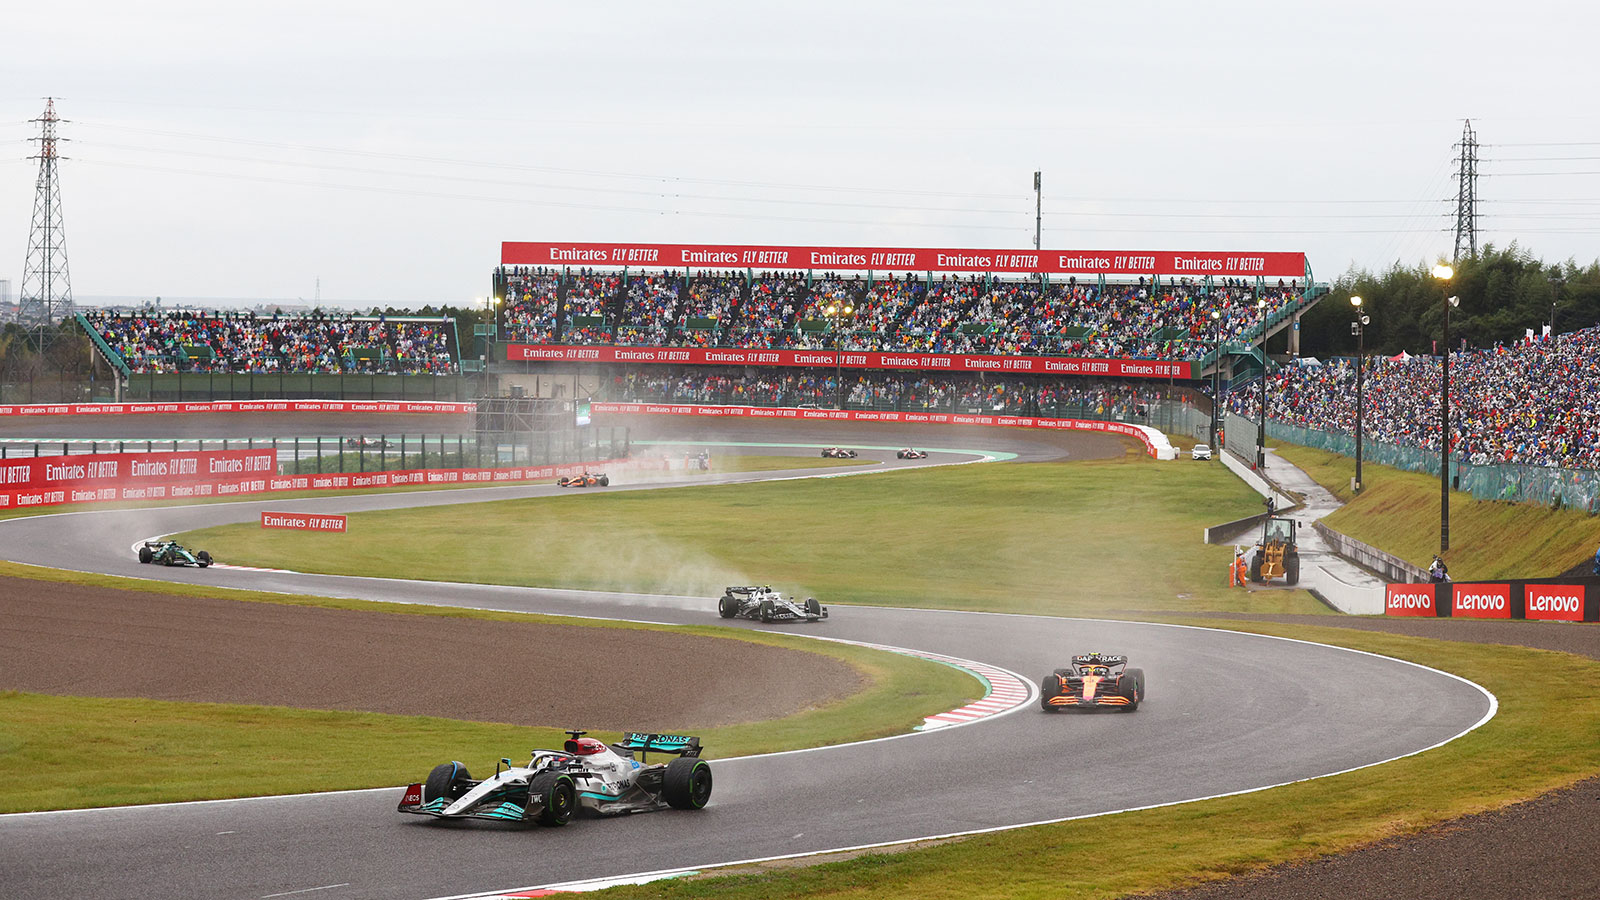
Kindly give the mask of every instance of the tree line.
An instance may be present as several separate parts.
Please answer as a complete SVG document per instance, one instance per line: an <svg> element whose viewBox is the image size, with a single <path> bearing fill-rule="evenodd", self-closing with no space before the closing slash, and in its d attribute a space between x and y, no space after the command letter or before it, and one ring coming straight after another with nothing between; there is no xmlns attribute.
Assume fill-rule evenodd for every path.
<svg viewBox="0 0 1600 900"><path fill-rule="evenodd" d="M1538 335L1550 324L1555 335L1600 324L1600 261L1580 267L1572 259L1560 264L1545 263L1513 243L1502 249L1487 244L1477 256L1454 263L1454 277L1445 283L1433 276L1431 262L1408 267L1396 264L1382 273L1353 268L1332 284L1330 294L1301 317L1301 354L1305 356L1354 356L1358 343L1350 328L1357 313L1349 302L1351 295L1363 298L1361 311L1371 318L1363 338L1366 354L1434 354L1442 337L1446 297L1459 297L1459 305L1449 310L1450 341L1458 351L1464 340L1470 349L1523 340L1528 328Z"/></svg>

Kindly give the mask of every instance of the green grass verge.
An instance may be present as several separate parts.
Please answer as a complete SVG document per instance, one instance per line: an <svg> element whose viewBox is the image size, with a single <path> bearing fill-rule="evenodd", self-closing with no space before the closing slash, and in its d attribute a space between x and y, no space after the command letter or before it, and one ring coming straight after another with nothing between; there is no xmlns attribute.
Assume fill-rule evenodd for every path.
<svg viewBox="0 0 1600 900"><path fill-rule="evenodd" d="M1444 555L1454 581L1555 576L1592 558L1600 541L1600 518L1578 511L1474 499L1469 493L1451 492L1450 509L1451 550ZM1363 462L1364 490L1354 497L1348 487L1354 475L1354 460L1328 451L1287 444L1275 444L1277 454L1302 469L1347 504L1322 520L1331 528L1425 568L1439 547L1440 491L1438 477Z"/></svg>
<svg viewBox="0 0 1600 900"><path fill-rule="evenodd" d="M1222 467L1131 459L1113 461L987 464L898 471L870 477L705 487L690 491L617 492L351 515L347 534L265 531L250 523L189 532L178 539L231 563L355 575L716 596L728 584L764 583L831 602L923 606L1070 615L1122 610L1323 612L1326 608L1302 591L1230 591L1225 584L1230 548L1202 544L1204 527L1259 511L1257 496ZM467 537L471 553L416 553L415 547L456 546Z"/></svg>
<svg viewBox="0 0 1600 900"><path fill-rule="evenodd" d="M908 852L870 855L799 869L760 871L613 889L604 895L619 900L642 898L741 900L760 898L963 898L1090 900L1179 887L1343 850L1538 795L1600 772L1600 706L1589 701L1600 688L1600 663L1574 656L1523 648L1466 644L1349 630L1209 621L1200 624L1310 639L1410 659L1468 677L1496 693L1502 703L1499 716L1472 734L1428 753L1346 774L1239 796L993 834Z"/></svg>
<svg viewBox="0 0 1600 900"><path fill-rule="evenodd" d="M503 756L519 757L535 747L560 746L561 729L337 711L311 711L274 707L55 696L0 692L0 769L32 775L0 784L0 812L200 799L393 785L422 777L432 765L451 757L486 769ZM0 574L139 591L376 612L614 628L674 631L817 653L840 660L862 673L869 687L846 699L771 721L685 730L705 738L708 758L826 745L907 732L927 715L958 707L983 694L975 678L948 666L891 653L778 633L700 626L672 627L415 605L399 605L158 583L0 563Z"/></svg>

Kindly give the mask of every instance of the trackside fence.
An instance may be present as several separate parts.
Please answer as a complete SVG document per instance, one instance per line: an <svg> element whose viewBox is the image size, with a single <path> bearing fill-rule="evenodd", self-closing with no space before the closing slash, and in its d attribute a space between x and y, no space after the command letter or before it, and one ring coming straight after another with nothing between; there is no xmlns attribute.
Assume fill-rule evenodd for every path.
<svg viewBox="0 0 1600 900"><path fill-rule="evenodd" d="M1587 511L1591 516L1600 512L1600 470L1563 468L1491 463L1454 453L1450 461L1452 485L1480 500L1497 500ZM1363 440L1363 459L1394 468L1438 476L1440 461L1438 451L1368 439ZM1268 433L1271 438L1353 457L1355 450L1354 435L1342 432L1329 432L1268 421Z"/></svg>

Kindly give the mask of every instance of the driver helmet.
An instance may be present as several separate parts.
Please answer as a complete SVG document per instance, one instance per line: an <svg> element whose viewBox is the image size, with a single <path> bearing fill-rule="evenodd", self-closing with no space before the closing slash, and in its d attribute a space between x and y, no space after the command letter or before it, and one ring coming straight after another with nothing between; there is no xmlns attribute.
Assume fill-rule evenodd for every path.
<svg viewBox="0 0 1600 900"><path fill-rule="evenodd" d="M565 749L574 755L583 756L595 755L605 751L605 745L597 739L586 737L580 737L566 742Z"/></svg>

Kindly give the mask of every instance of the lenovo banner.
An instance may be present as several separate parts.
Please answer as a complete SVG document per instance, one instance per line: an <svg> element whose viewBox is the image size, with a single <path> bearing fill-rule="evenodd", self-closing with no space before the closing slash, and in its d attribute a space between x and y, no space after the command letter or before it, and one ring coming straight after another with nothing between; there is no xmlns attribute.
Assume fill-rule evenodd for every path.
<svg viewBox="0 0 1600 900"><path fill-rule="evenodd" d="M650 363L694 365L789 366L960 372L1020 373L1117 377L1193 378L1193 362L1172 361L882 352L876 351L780 350L541 345L507 344L507 360L606 363Z"/></svg>
<svg viewBox="0 0 1600 900"><path fill-rule="evenodd" d="M343 515L333 515L275 512L261 512L261 527L265 529L281 529L341 532L346 532L347 518Z"/></svg>
<svg viewBox="0 0 1600 900"><path fill-rule="evenodd" d="M1451 615L1458 617L1512 619L1510 584L1450 584L1452 601Z"/></svg>
<svg viewBox="0 0 1600 900"><path fill-rule="evenodd" d="M214 413L224 412L359 412L421 414L474 414L477 405L473 402L289 400L248 401L38 404L22 405L0 405L0 416L14 415L27 416Z"/></svg>
<svg viewBox="0 0 1600 900"><path fill-rule="evenodd" d="M1040 428L1091 431L1121 434L1141 440L1150 456L1160 456L1156 429L1129 423L1019 416L944 413L721 406L594 402L591 406L592 413L727 416L755 418L838 421L861 421L924 424L940 424Z"/></svg>
<svg viewBox="0 0 1600 900"><path fill-rule="evenodd" d="M1392 616L1421 616L1432 617L1440 615L1436 602L1436 585L1431 584L1387 584L1386 589L1385 614Z"/></svg>
<svg viewBox="0 0 1600 900"><path fill-rule="evenodd" d="M627 267L649 270L701 268L905 272L1036 273L1091 276L1106 275L1181 277L1255 277L1296 280L1306 277L1305 255L1297 252L1073 250L990 250L922 248L779 246L689 244L643 244L503 242L501 265L573 267Z"/></svg>
<svg viewBox="0 0 1600 900"><path fill-rule="evenodd" d="M1532 620L1583 621L1585 609L1585 585L1536 584L1525 585L1525 618Z"/></svg>

